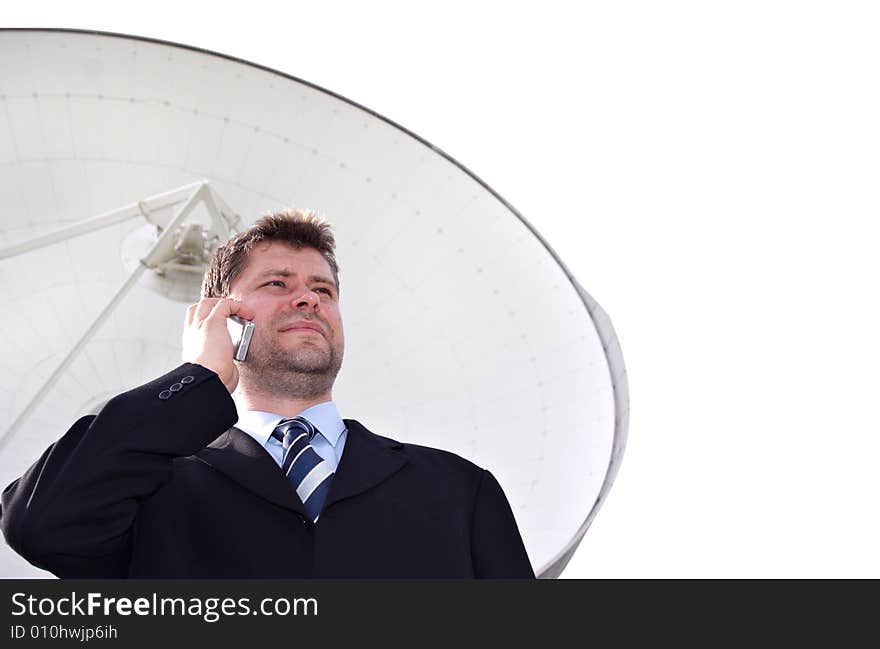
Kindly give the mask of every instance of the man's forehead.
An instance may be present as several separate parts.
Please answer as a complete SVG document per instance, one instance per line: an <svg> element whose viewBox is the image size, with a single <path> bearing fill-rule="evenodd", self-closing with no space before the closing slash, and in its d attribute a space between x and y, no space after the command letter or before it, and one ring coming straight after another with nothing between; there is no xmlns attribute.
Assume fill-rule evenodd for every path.
<svg viewBox="0 0 880 649"><path fill-rule="evenodd" d="M260 242L249 252L244 270L245 274L257 274L273 268L283 268L295 273L295 267L300 266L330 274L330 265L320 252L313 248L306 247L298 248L282 242Z"/></svg>

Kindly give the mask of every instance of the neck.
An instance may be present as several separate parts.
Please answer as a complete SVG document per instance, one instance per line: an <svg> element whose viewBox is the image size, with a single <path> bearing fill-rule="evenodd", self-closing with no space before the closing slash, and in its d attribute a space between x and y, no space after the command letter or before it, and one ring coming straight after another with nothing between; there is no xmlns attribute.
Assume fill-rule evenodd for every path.
<svg viewBox="0 0 880 649"><path fill-rule="evenodd" d="M252 410L274 413L286 418L295 416L312 406L332 400L332 394L328 391L324 393L315 395L275 394L244 386L240 383L232 396L239 411Z"/></svg>

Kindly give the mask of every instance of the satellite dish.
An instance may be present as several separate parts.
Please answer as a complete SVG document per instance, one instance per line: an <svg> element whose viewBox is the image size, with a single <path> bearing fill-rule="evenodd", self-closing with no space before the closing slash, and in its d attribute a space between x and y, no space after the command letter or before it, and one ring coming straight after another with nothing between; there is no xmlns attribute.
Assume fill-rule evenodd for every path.
<svg viewBox="0 0 880 649"><path fill-rule="evenodd" d="M185 307L197 297L202 265L215 246L265 213L292 206L315 209L332 223L337 238L347 355L333 394L344 417L356 418L381 435L453 451L492 471L506 490L536 574L558 577L581 540L613 480L624 446L628 421L627 385L621 353L610 321L532 226L496 193L456 161L398 125L346 99L301 80L239 60L178 45L119 35L57 30L1 30L0 57L5 62L0 99L0 292L10 315L0 325L7 352L0 363L0 420L10 423L0 438L0 483L13 481L82 414L96 411L114 395L159 376L178 365ZM49 576L2 546L0 572L9 577Z"/></svg>

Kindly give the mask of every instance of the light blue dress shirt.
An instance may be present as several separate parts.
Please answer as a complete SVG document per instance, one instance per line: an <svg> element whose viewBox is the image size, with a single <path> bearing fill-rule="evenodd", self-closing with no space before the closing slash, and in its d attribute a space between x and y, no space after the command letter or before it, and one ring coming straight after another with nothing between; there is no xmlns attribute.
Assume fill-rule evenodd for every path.
<svg viewBox="0 0 880 649"><path fill-rule="evenodd" d="M336 471L343 452L347 434L347 430L334 401L327 401L308 408L297 415L305 418L316 427L319 432L310 443L321 458L329 462L334 472ZM277 414L259 411L239 411L239 420L235 426L255 439L273 458L280 467L283 459L283 444L270 434L284 417Z"/></svg>

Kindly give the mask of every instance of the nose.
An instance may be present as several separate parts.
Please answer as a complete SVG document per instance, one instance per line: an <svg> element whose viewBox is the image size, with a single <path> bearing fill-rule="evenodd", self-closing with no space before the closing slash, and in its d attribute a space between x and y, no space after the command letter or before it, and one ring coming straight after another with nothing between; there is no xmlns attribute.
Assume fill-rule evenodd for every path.
<svg viewBox="0 0 880 649"><path fill-rule="evenodd" d="M292 303L295 308L299 308L304 305L308 308L315 308L320 302L320 297L314 290L306 290L301 296L292 300Z"/></svg>

